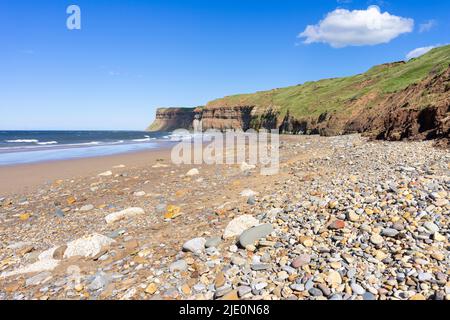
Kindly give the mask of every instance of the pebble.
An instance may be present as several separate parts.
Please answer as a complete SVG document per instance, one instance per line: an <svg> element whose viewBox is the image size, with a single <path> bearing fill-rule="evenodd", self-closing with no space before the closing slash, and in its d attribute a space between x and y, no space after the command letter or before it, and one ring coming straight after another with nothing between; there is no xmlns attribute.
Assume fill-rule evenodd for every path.
<svg viewBox="0 0 450 320"><path fill-rule="evenodd" d="M432 279L432 274L424 272L420 272L418 275L418 280L422 282L428 281Z"/></svg>
<svg viewBox="0 0 450 320"><path fill-rule="evenodd" d="M351 210L350 210L348 211L347 212L347 219L350 221L355 222L359 221L359 216L355 211Z"/></svg>
<svg viewBox="0 0 450 320"><path fill-rule="evenodd" d="M439 232L439 227L435 224L431 222L427 221L428 222L425 222L423 226L432 234L437 233L435 232Z"/></svg>
<svg viewBox="0 0 450 320"><path fill-rule="evenodd" d="M317 287L321 290L324 296L329 296L331 294L331 290L324 284L320 283Z"/></svg>
<svg viewBox="0 0 450 320"><path fill-rule="evenodd" d="M376 300L376 299L375 295L370 292L365 292L363 295L363 300Z"/></svg>
<svg viewBox="0 0 450 320"><path fill-rule="evenodd" d="M341 284L342 283L342 279L340 274L339 273L339 272L332 270L330 270L326 278L327 283L332 286L336 286Z"/></svg>
<svg viewBox="0 0 450 320"><path fill-rule="evenodd" d="M399 233L399 231L395 229L391 228L385 228L387 229L383 229L381 233L382 236L391 237L396 237Z"/></svg>
<svg viewBox="0 0 450 320"><path fill-rule="evenodd" d="M106 172L99 173L98 176L104 177L109 176L113 175L112 174L112 172L110 171L104 171Z"/></svg>
<svg viewBox="0 0 450 320"><path fill-rule="evenodd" d="M239 256L236 255L231 258L232 265L233 264L238 266L242 266L246 264L246 259L243 258Z"/></svg>
<svg viewBox="0 0 450 320"><path fill-rule="evenodd" d="M336 230L343 229L345 226L345 221L341 220L335 220L331 222L328 227L329 229Z"/></svg>
<svg viewBox="0 0 450 320"><path fill-rule="evenodd" d="M60 217L60 218L64 217L64 213L61 209L57 209L55 212L55 216Z"/></svg>
<svg viewBox="0 0 450 320"><path fill-rule="evenodd" d="M384 241L383 237L381 235L377 234L373 234L370 238L370 240L373 244L378 245L382 244Z"/></svg>
<svg viewBox="0 0 450 320"><path fill-rule="evenodd" d="M308 290L309 294L312 296L319 297L323 295L322 291L316 288L312 288Z"/></svg>
<svg viewBox="0 0 450 320"><path fill-rule="evenodd" d="M136 207L132 207L121 211L109 214L105 217L107 224L110 224L119 221L123 219L132 217L137 215L141 215L145 214L145 213L144 209Z"/></svg>
<svg viewBox="0 0 450 320"><path fill-rule="evenodd" d="M301 254L291 262L291 266L294 268L299 268L305 265L308 265L311 261L311 256L307 254Z"/></svg>
<svg viewBox="0 0 450 320"><path fill-rule="evenodd" d="M146 287L145 292L152 295L157 291L157 285L155 283L151 283Z"/></svg>
<svg viewBox="0 0 450 320"><path fill-rule="evenodd" d="M223 240L219 237L211 237L206 239L205 246L207 248L213 247L217 247L222 241Z"/></svg>
<svg viewBox="0 0 450 320"><path fill-rule="evenodd" d="M250 228L259 224L259 220L250 215L242 215L238 217L229 222L224 231L223 236L224 239L232 238L241 235L241 233Z"/></svg>
<svg viewBox="0 0 450 320"><path fill-rule="evenodd" d="M251 293L252 290L251 287L247 286L240 286L237 288L238 294L238 296L241 297L245 296L250 293Z"/></svg>
<svg viewBox="0 0 450 320"><path fill-rule="evenodd" d="M248 229L242 232L240 236L239 237L239 242L241 246L245 248L247 245L251 245L253 244L260 239L265 237L270 234L273 230L273 226L270 224L263 224Z"/></svg>
<svg viewBox="0 0 450 320"><path fill-rule="evenodd" d="M197 238L195 238L188 241L183 244L183 250L195 253L200 253L205 250L205 245L206 241L205 238L199 237Z"/></svg>
<svg viewBox="0 0 450 320"><path fill-rule="evenodd" d="M351 285L350 285L353 292L358 295L362 295L367 292L366 291L362 286L356 283L351 283Z"/></svg>
<svg viewBox="0 0 450 320"><path fill-rule="evenodd" d="M186 173L186 176L191 176L198 175L200 174L198 169L194 168L190 170Z"/></svg>
<svg viewBox="0 0 450 320"><path fill-rule="evenodd" d="M180 260L173 262L169 267L170 272L183 271L187 270L188 266L185 260Z"/></svg>
<svg viewBox="0 0 450 320"><path fill-rule="evenodd" d="M266 270L270 268L270 264L265 264L262 263L258 264L253 264L251 265L251 269L256 271L265 270Z"/></svg>
<svg viewBox="0 0 450 320"><path fill-rule="evenodd" d="M89 205L85 205L80 208L80 211L85 212L89 211L95 208L94 207L94 206L90 204Z"/></svg>

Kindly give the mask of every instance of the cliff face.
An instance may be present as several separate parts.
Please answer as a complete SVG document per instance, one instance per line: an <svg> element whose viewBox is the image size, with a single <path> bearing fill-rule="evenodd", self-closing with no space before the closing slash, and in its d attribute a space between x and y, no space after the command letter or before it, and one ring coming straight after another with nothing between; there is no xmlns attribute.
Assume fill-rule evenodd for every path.
<svg viewBox="0 0 450 320"><path fill-rule="evenodd" d="M253 108L252 106L233 106L229 107L218 107L205 109L200 107L194 108L157 108L156 119L147 130L150 131L172 131L176 129L185 129L192 130L196 124L194 126L194 120L200 121L203 130L212 129L224 130L229 129L241 129L245 131L251 127L251 121L252 117L251 112Z"/></svg>
<svg viewBox="0 0 450 320"><path fill-rule="evenodd" d="M425 79L419 83L408 86L405 90L388 96L370 112L360 112L355 118L348 121L345 127L345 132L352 131L364 132L379 139L383 139L395 141L405 139L419 140L430 139L441 139L448 144L450 136L450 66L442 74L430 75Z"/></svg>
<svg viewBox="0 0 450 320"><path fill-rule="evenodd" d="M152 130L168 130L181 127L191 129L194 118L201 120L202 129L267 129L277 128L283 133L292 133L319 134L327 136L345 134L358 132L377 139L395 140L408 139L416 140L431 139L440 139L441 144L448 144L450 131L450 45L433 50L420 58L405 62L389 63L373 67L365 73L345 78L327 79L296 86L240 95L226 97L209 102L205 107L194 109L166 109L158 111L156 122L151 126Z"/></svg>
<svg viewBox="0 0 450 320"><path fill-rule="evenodd" d="M206 108L202 110L201 117L202 127L204 130L209 129L216 129L220 130L231 129L238 129L247 130L251 127L250 124L252 117L251 112L253 108L252 106L232 106L230 107L224 107Z"/></svg>
<svg viewBox="0 0 450 320"><path fill-rule="evenodd" d="M172 131L180 128L189 130L193 129L194 112L194 108L158 108L156 112L156 116L155 120L147 129L147 131Z"/></svg>

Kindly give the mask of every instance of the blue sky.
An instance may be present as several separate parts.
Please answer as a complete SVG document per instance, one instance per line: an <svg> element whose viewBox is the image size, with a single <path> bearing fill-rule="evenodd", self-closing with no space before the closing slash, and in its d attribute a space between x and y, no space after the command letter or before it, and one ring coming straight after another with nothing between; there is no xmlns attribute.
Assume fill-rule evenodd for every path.
<svg viewBox="0 0 450 320"><path fill-rule="evenodd" d="M0 5L0 111L0 129L143 129L153 120L156 107L203 105L210 100L230 94L251 92L302 83L311 80L349 75L362 72L377 64L405 59L406 55L414 49L448 43L450 31L450 2L439 0L404 1L396 0L377 1L357 0L198 0L157 0L153 1L83 0L61 1L1 0ZM66 8L73 3L81 8L81 30L68 30L66 26ZM360 26L362 19L372 19L378 29L375 33Z"/></svg>

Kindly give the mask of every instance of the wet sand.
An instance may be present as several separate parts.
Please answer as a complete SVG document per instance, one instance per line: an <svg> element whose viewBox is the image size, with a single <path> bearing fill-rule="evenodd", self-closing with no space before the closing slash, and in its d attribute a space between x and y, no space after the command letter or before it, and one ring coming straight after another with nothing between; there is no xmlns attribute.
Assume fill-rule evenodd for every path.
<svg viewBox="0 0 450 320"><path fill-rule="evenodd" d="M128 168L141 167L152 164L152 165L160 159L165 163L170 160L170 148L167 147L162 149L141 151L114 155L87 158L53 161L6 166L0 166L0 196L4 196L35 191L40 186L53 183L55 180L66 179L75 179L83 177L96 175L105 171L110 170L115 166L124 165ZM121 168L115 168L114 173L120 173Z"/></svg>

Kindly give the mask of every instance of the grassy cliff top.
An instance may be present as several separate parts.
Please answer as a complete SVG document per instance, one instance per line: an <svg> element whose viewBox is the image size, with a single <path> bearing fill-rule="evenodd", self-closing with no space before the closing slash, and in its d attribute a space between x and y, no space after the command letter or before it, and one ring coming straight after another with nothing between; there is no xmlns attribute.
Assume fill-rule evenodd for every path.
<svg viewBox="0 0 450 320"><path fill-rule="evenodd" d="M436 48L418 58L405 62L388 63L374 67L364 73L349 77L326 79L314 82L309 82L299 85L248 94L241 94L229 96L209 102L206 107L211 108L222 106L251 105L262 109L272 106L284 114L289 110L291 115L300 117L305 116L316 116L326 112L344 112L352 102L365 96L372 96L369 100L374 101L373 97L381 98L387 95L404 89L410 85L421 81L431 73L440 74L450 65L450 45Z"/></svg>

